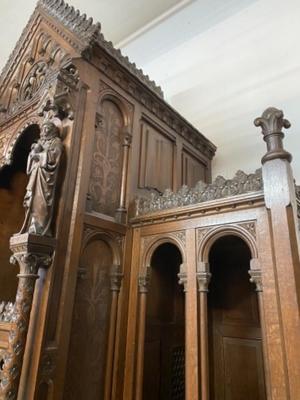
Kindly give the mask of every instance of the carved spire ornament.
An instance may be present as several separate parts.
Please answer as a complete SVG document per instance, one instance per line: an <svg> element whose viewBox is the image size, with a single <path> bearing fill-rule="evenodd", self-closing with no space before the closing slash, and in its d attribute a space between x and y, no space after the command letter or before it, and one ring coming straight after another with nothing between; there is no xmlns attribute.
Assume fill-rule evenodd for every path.
<svg viewBox="0 0 300 400"><path fill-rule="evenodd" d="M284 134L282 131L283 128L289 129L291 125L287 119L284 119L283 111L277 109L273 107L269 107L263 112L262 116L255 119L254 125L262 128L262 133L265 141L267 145L267 152L262 159L263 164L267 161L279 158L284 159L290 162L292 159L292 155L283 148L283 142Z"/></svg>

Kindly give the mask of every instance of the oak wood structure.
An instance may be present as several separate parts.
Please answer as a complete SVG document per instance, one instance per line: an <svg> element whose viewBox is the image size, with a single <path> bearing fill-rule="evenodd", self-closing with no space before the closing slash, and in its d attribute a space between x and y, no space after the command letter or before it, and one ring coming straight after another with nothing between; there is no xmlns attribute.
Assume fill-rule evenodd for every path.
<svg viewBox="0 0 300 400"><path fill-rule="evenodd" d="M280 110L269 108L254 123L261 128L267 148L260 170L248 175L239 170L233 179L218 177L211 184L211 161L217 148L165 102L161 90L103 37L100 26L60 0L40 0L0 77L0 295L0 399L124 400L163 399L300 400L300 374L299 267L297 193L290 164L291 155L284 150L282 129L290 126Z"/></svg>

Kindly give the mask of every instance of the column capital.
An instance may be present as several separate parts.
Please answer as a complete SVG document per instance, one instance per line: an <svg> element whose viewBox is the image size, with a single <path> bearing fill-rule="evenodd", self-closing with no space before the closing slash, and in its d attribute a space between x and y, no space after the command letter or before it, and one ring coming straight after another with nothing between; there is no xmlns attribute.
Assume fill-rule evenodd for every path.
<svg viewBox="0 0 300 400"><path fill-rule="evenodd" d="M283 128L288 128L291 126L290 122L286 119L284 119L283 111L277 109L273 107L269 107L263 112L262 116L255 119L254 121L254 125L262 128L262 132L264 140L267 145L267 153L263 156L262 161L262 165L267 161L275 159L284 159L290 162L292 158L291 154L286 151L283 147L283 142L284 134L282 131Z"/></svg>
<svg viewBox="0 0 300 400"><path fill-rule="evenodd" d="M10 240L10 248L13 253L10 259L11 264L19 263L20 271L19 277L26 276L36 275L39 268L47 268L51 265L52 259L52 255L54 251L56 243L56 240L50 237L26 233L24 234L12 236Z"/></svg>
<svg viewBox="0 0 300 400"><path fill-rule="evenodd" d="M257 292L261 292L263 291L262 278L262 274L261 270L249 270L248 272L250 276L250 282L254 283L256 286L256 290Z"/></svg>
<svg viewBox="0 0 300 400"><path fill-rule="evenodd" d="M179 280L180 281L178 281L181 286L182 284L184 288L184 292L186 292L187 288L187 275L186 268L185 264L181 264L180 267L180 271L177 276L178 276Z"/></svg>
<svg viewBox="0 0 300 400"><path fill-rule="evenodd" d="M122 133L122 141L123 139L122 145L125 147L130 147L132 140L132 135L126 127Z"/></svg>
<svg viewBox="0 0 300 400"><path fill-rule="evenodd" d="M36 279L39 277L38 272L39 268L48 268L51 264L56 241L50 237L35 234L25 233L26 234L15 235L10 238L10 248L13 253L10 262L19 264L20 272L18 275L19 280L12 318L14 322L12 325L9 337L8 350L7 354L5 358L2 373L2 378L0 384L0 398L16 400L18 391L20 376L22 368L27 335L29 324Z"/></svg>
<svg viewBox="0 0 300 400"><path fill-rule="evenodd" d="M119 265L112 265L111 268L110 275L111 291L115 292L119 292L120 290L123 274L121 270L121 266Z"/></svg>
<svg viewBox="0 0 300 400"><path fill-rule="evenodd" d="M147 271L145 275L139 276L138 280L139 292L142 293L147 293L148 291L149 284L150 280L150 275L148 271Z"/></svg>
<svg viewBox="0 0 300 400"><path fill-rule="evenodd" d="M199 292L208 292L208 288L211 278L211 273L210 273L206 271L200 271L196 273L196 275L198 283L198 288Z"/></svg>

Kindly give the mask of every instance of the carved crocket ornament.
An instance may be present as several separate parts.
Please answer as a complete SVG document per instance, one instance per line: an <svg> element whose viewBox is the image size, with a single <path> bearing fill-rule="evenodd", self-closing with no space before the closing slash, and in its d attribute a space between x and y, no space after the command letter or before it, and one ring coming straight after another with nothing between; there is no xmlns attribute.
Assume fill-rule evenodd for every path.
<svg viewBox="0 0 300 400"><path fill-rule="evenodd" d="M25 214L25 219L19 235L26 232L39 235L51 236L51 223L53 216L53 212L55 201L55 196L59 167L63 150L63 144L60 135L59 122L57 118L53 118L44 122L42 126L40 137L37 143L33 144L28 157L27 168L27 172L29 179L24 200Z"/></svg>

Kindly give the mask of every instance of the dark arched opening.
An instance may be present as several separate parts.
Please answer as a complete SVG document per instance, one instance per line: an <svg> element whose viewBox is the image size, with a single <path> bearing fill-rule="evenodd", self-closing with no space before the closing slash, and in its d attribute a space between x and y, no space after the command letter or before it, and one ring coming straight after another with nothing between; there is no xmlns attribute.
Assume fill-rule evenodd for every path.
<svg viewBox="0 0 300 400"><path fill-rule="evenodd" d="M209 338L210 384L210 398L217 400L266 400L265 390L261 331L257 296L254 284L250 283L248 272L250 268L251 253L246 243L237 236L225 236L217 240L211 248L209 256L209 263L212 276L208 296Z"/></svg>
<svg viewBox="0 0 300 400"><path fill-rule="evenodd" d="M38 140L40 131L38 125L31 125L23 132L15 146L13 157L12 164L4 167L0 170L0 285L1 301L14 301L16 292L17 282L17 267L12 267L9 262L11 254L9 247L9 240L11 236L19 231L22 226L24 215L23 201L28 180L26 173L27 158L31 148L32 143Z"/></svg>
<svg viewBox="0 0 300 400"><path fill-rule="evenodd" d="M182 257L180 251L174 244L168 243L164 243L155 250L151 259L150 283L147 298L144 373L143 400L179 400L184 399L185 366L184 355L185 351L184 346L185 328L184 295L183 288L178 282L178 275Z"/></svg>

